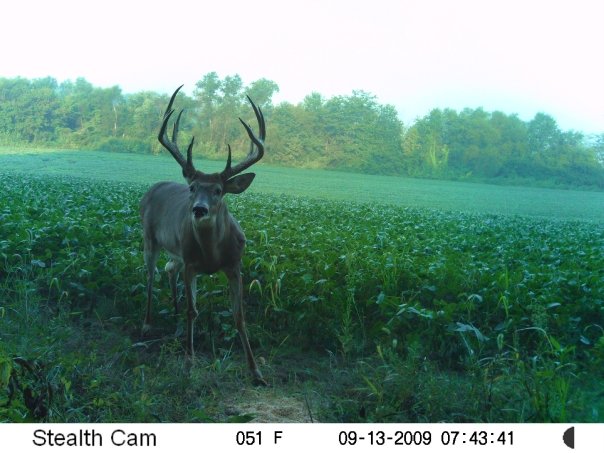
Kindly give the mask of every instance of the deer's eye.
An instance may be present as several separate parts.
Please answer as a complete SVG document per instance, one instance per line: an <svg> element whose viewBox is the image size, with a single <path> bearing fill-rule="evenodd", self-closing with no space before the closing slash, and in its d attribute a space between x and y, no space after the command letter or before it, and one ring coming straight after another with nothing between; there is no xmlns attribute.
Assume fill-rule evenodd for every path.
<svg viewBox="0 0 604 453"><path fill-rule="evenodd" d="M220 187L216 187L214 190L214 195L216 196L220 196L222 193L222 189Z"/></svg>
<svg viewBox="0 0 604 453"><path fill-rule="evenodd" d="M196 191L195 190L194 186L192 185L189 186L189 191L192 192Z"/></svg>

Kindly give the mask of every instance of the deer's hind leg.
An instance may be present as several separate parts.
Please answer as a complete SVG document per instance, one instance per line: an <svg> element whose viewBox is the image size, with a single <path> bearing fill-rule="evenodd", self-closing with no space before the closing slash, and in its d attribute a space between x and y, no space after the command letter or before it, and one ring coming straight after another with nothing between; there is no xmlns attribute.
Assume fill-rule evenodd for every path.
<svg viewBox="0 0 604 453"><path fill-rule="evenodd" d="M178 295L177 286L178 276L179 272L183 269L183 262L173 257L172 256L165 266L165 270L168 274L175 315L179 314L178 313Z"/></svg>
<svg viewBox="0 0 604 453"><path fill-rule="evenodd" d="M151 309L153 293L153 284L156 265L159 253L159 249L153 241L145 239L144 248L144 259L147 272L147 302L146 313L142 329L143 335L151 329Z"/></svg>
<svg viewBox="0 0 604 453"><path fill-rule="evenodd" d="M186 349L190 358L194 358L194 349L193 338L194 322L199 314L196 305L197 277L193 269L189 266L184 266L184 280L185 294L187 302L187 326Z"/></svg>

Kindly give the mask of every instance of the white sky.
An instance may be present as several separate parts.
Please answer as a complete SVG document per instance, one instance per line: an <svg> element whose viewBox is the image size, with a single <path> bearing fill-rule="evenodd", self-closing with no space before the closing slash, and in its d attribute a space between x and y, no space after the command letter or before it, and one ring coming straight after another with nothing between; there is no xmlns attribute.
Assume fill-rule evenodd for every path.
<svg viewBox="0 0 604 453"><path fill-rule="evenodd" d="M562 128L604 133L604 1L600 0L440 0L247 0L217 0L210 2L198 0L133 1L127 0L6 0L0 7L0 77L54 77L60 81L81 76L97 86L119 85L125 93L148 90L170 93L183 82L189 94L204 74L215 70L221 77L238 73L246 84L263 77L275 81L281 89L274 101L298 102L315 90L328 97L361 89L377 95L379 102L393 104L406 124L436 107L461 109L467 107L516 113L525 121L541 110L552 115Z"/></svg>

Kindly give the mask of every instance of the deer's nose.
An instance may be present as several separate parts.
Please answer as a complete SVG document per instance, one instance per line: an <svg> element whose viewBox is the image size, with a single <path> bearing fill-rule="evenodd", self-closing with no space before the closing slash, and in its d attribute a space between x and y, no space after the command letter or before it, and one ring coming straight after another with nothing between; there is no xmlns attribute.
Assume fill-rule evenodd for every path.
<svg viewBox="0 0 604 453"><path fill-rule="evenodd" d="M208 215L209 211L208 207L203 205L197 205L192 208L193 215L194 213L195 218L202 218Z"/></svg>

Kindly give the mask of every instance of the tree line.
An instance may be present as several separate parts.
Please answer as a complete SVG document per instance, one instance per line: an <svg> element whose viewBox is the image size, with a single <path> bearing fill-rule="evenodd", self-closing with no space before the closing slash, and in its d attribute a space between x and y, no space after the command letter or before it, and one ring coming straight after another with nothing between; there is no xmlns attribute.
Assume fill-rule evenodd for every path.
<svg viewBox="0 0 604 453"><path fill-rule="evenodd" d="M265 161L294 167L337 169L370 173L439 178L604 188L604 134L585 136L579 132L561 130L550 115L539 113L530 121L522 121L517 115L473 109L435 109L409 126L402 125L394 106L377 103L376 97L364 91L353 91L351 95L326 98L314 91L297 104L285 102L273 105L273 97L280 89L274 81L261 78L245 86L239 75L219 77L214 71L205 75L196 83L192 96L179 95L176 107L186 109L181 126L182 141L194 134L196 141L195 154L212 159L225 159L227 143L231 144L235 158L241 158L248 151L249 141L237 117L252 122L253 112L244 96L249 95L262 108L267 120L267 143ZM11 147L23 146L95 149L119 152L158 153L161 149L156 137L169 96L148 91L125 95L119 87L98 88L82 78L59 83L52 77L42 79L0 78L0 145Z"/></svg>

